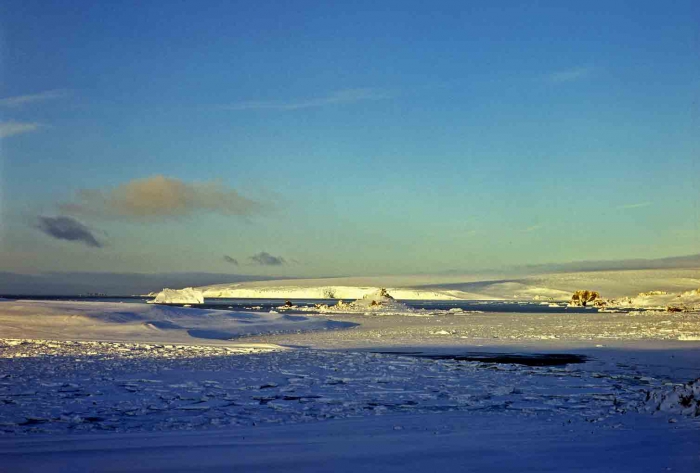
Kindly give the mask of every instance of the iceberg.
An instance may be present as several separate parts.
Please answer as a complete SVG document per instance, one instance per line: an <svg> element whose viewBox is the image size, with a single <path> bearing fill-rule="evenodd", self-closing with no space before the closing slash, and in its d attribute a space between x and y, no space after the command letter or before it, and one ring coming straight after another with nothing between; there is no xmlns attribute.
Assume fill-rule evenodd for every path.
<svg viewBox="0 0 700 473"><path fill-rule="evenodd" d="M168 304L202 304L204 300L203 292L197 289L190 287L178 290L166 288L155 296L155 300L149 301L149 303Z"/></svg>

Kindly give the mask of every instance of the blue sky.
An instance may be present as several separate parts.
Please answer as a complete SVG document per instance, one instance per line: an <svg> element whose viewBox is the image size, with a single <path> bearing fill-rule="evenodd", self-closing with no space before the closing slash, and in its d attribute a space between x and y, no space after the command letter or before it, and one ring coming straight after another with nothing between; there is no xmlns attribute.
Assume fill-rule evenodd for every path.
<svg viewBox="0 0 700 473"><path fill-rule="evenodd" d="M570 261L662 257L700 252L699 40L700 8L692 1L544 2L273 2L58 2L9 0L0 9L2 66L0 104L1 270L19 272L59 271L144 272L198 271L287 276L424 273Z"/></svg>

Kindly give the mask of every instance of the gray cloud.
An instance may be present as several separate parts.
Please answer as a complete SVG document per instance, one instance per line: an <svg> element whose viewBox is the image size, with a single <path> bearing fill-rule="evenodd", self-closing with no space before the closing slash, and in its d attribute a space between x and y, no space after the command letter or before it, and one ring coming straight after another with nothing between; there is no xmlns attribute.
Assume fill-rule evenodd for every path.
<svg viewBox="0 0 700 473"><path fill-rule="evenodd" d="M274 256L264 251L259 253L248 258L255 264L269 266L280 266L286 264L286 260L281 257Z"/></svg>
<svg viewBox="0 0 700 473"><path fill-rule="evenodd" d="M53 99L66 97L68 94L66 90L48 90L40 93L9 97L0 99L0 106L11 107L17 107L31 103L40 102Z"/></svg>
<svg viewBox="0 0 700 473"><path fill-rule="evenodd" d="M99 248L103 246L94 236L90 230L84 225L78 221L70 217L63 216L53 217L47 217L39 216L36 227L45 234L55 239L79 242L83 243L89 246Z"/></svg>
<svg viewBox="0 0 700 473"><path fill-rule="evenodd" d="M168 219L177 218L199 213L217 213L226 215L249 216L264 211L264 204L240 195L236 190L228 188L218 181L188 183L178 179L158 175L147 178L131 180L114 188L105 190L85 189L78 192L76 201L58 206L64 213L139 220Z"/></svg>
<svg viewBox="0 0 700 473"><path fill-rule="evenodd" d="M238 260L227 255L224 255L223 259L227 262L232 264L238 266L239 264Z"/></svg>
<svg viewBox="0 0 700 473"><path fill-rule="evenodd" d="M361 101L385 99L391 97L387 94L372 88L357 88L338 91L326 96L302 100L290 101L260 101L244 102L225 106L221 108L232 110L293 110L354 103Z"/></svg>
<svg viewBox="0 0 700 473"><path fill-rule="evenodd" d="M34 122L19 122L10 120L10 121L0 122L0 138L8 137L14 135L31 132L37 130L42 126L38 123Z"/></svg>

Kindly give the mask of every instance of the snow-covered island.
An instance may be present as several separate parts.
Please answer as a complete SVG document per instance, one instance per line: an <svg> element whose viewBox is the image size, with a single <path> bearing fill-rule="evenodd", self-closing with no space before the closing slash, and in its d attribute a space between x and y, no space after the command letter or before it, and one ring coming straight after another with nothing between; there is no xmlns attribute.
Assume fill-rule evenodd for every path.
<svg viewBox="0 0 700 473"><path fill-rule="evenodd" d="M271 281L256 281L198 287L205 298L279 299L288 300L325 299L359 300L384 288L395 300L437 300L452 301L463 300L544 301L568 303L576 291L588 289L599 294L599 299L614 300L635 297L636 294L662 291L672 295L700 289L700 268L696 269L595 271L565 273L552 273L515 277L506 274L482 275L420 276L390 277L336 278Z"/></svg>

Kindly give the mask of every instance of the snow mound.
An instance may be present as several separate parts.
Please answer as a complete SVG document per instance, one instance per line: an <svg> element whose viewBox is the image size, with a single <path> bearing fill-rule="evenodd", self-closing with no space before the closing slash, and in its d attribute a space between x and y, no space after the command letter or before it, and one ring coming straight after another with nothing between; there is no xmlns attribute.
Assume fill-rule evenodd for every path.
<svg viewBox="0 0 700 473"><path fill-rule="evenodd" d="M672 391L659 390L648 392L646 402L648 410L653 411L658 411L691 416L696 417L700 416L700 378L682 385L674 386Z"/></svg>
<svg viewBox="0 0 700 473"><path fill-rule="evenodd" d="M155 296L154 301L148 301L149 303L170 304L202 304L204 301L204 297L202 291L190 287L178 290L166 288Z"/></svg>

